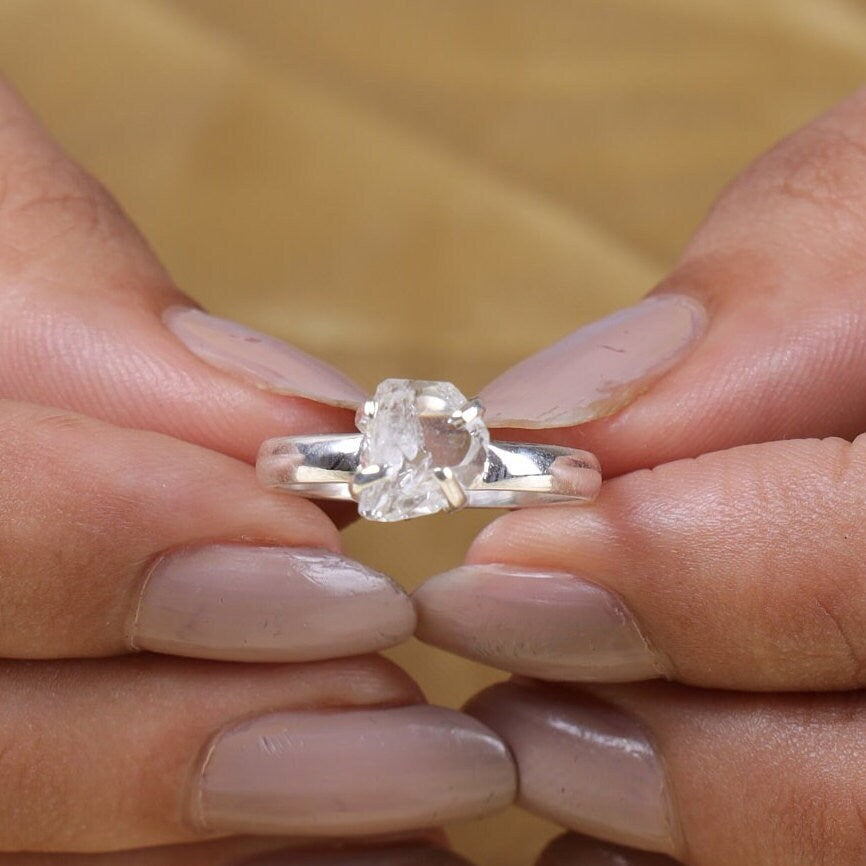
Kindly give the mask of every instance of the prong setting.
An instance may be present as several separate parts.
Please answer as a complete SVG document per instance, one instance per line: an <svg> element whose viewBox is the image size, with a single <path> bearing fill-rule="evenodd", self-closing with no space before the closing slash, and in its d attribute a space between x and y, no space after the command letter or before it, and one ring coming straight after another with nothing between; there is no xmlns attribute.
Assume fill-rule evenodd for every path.
<svg viewBox="0 0 866 866"><path fill-rule="evenodd" d="M598 492L602 480L598 459L586 451L532 442L491 442L479 400L469 400L452 383L421 380L389 379L380 383L371 399L361 402L355 415L359 434L316 434L277 438L263 443L256 464L257 475L264 486L318 498L356 502L359 516L376 522L392 522L469 507L509 508L565 502L591 501Z"/></svg>
<svg viewBox="0 0 866 866"><path fill-rule="evenodd" d="M466 493L459 481L455 476L453 470L449 467L435 467L432 472L444 495L448 505L447 511L456 511L466 506L468 498Z"/></svg>
<svg viewBox="0 0 866 866"><path fill-rule="evenodd" d="M387 475L387 467L382 465L373 463L362 467L356 471L352 479L349 484L350 494L352 498L357 499L363 490L376 483L384 479Z"/></svg>
<svg viewBox="0 0 866 866"><path fill-rule="evenodd" d="M482 418L484 414L484 407L479 398L473 398L465 403L460 409L451 414L449 421L452 425L460 429L464 429L478 419Z"/></svg>
<svg viewBox="0 0 866 866"><path fill-rule="evenodd" d="M387 379L380 383L373 395L357 408L356 423L362 437L358 452L358 472L348 478L348 493L357 501L359 514L366 519L386 522L445 511L454 511L469 504L474 484L483 477L491 438L482 418L483 408L479 400L470 400L451 383L423 380ZM387 473L378 469L387 465Z"/></svg>

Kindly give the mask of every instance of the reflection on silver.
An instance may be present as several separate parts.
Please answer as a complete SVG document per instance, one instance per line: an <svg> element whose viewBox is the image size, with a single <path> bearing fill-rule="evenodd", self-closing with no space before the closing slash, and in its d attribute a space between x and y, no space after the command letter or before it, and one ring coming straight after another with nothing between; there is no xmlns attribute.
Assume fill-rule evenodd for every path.
<svg viewBox="0 0 866 866"><path fill-rule="evenodd" d="M601 473L598 461L590 452L558 446L511 442L490 442L483 474L475 483L464 488L453 483L446 473L437 478L453 509L464 507L513 508L522 506L591 501L598 493L601 483ZM363 434L335 434L282 437L266 441L260 450L257 462L257 474L262 484L270 488L297 493L314 498L349 501L356 500L361 485L375 482L381 475L367 466L359 476L359 450Z"/></svg>

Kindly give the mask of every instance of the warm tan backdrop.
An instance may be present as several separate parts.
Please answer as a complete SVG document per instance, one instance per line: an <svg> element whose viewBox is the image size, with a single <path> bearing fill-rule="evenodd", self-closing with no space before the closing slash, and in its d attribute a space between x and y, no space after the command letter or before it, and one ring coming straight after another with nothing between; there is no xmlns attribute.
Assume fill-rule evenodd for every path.
<svg viewBox="0 0 866 866"><path fill-rule="evenodd" d="M111 188L152 240L183 288L215 311L270 331L344 366L368 386L389 374L450 378L471 392L504 365L596 315L636 298L664 271L720 186L758 151L850 90L866 78L866 3L853 0L309 0L0 0L0 68L14 80L69 149ZM349 549L413 587L426 574L455 563L481 519L467 513L395 526L357 525L348 532ZM526 866L554 828L516 812L453 830L456 845L483 865ZM456 705L494 674L411 645L393 654L421 679L433 700Z"/></svg>

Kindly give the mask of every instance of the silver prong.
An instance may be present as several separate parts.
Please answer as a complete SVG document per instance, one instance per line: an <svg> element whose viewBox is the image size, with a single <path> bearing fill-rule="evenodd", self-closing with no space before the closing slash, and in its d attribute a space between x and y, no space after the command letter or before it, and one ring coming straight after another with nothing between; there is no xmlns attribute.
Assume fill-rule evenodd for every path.
<svg viewBox="0 0 866 866"><path fill-rule="evenodd" d="M377 404L374 399L370 398L363 403L362 412L365 418L370 419L375 416L377 408Z"/></svg>
<svg viewBox="0 0 866 866"><path fill-rule="evenodd" d="M447 501L449 511L455 511L461 509L466 505L468 500L467 495L461 484L454 475L453 470L449 467L437 467L433 469L433 474L437 481Z"/></svg>
<svg viewBox="0 0 866 866"><path fill-rule="evenodd" d="M462 429L476 419L483 416L485 409L479 398L473 398L465 403L460 409L455 411L450 417L450 423L455 426Z"/></svg>
<svg viewBox="0 0 866 866"><path fill-rule="evenodd" d="M369 464L357 470L349 484L349 491L352 498L357 499L363 489L374 483L383 479L387 473L387 468L378 464Z"/></svg>

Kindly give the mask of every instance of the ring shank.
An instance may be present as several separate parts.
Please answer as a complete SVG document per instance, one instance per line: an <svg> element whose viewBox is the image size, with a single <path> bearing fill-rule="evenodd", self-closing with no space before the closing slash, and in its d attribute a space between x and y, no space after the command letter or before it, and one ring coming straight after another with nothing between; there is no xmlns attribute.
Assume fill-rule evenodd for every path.
<svg viewBox="0 0 866 866"><path fill-rule="evenodd" d="M469 507L506 508L594 500L601 486L601 471L597 458L589 452L560 446L497 441L491 442L484 473L476 483L465 488ZM269 488L298 493L311 498L351 501L350 483L358 467L358 454L363 434L332 434L284 437L267 440L260 449L256 469L260 483Z"/></svg>

